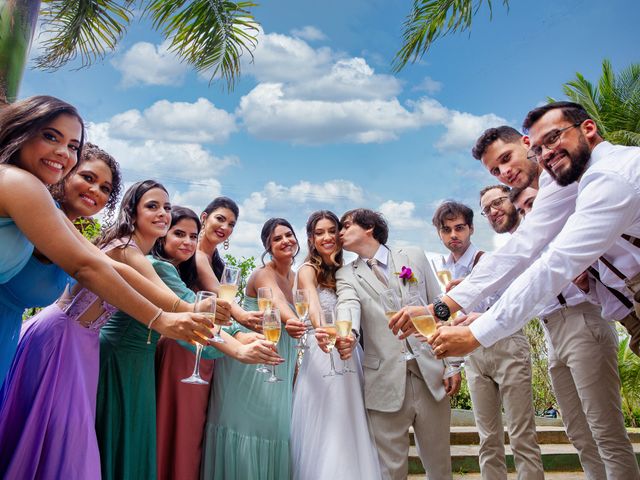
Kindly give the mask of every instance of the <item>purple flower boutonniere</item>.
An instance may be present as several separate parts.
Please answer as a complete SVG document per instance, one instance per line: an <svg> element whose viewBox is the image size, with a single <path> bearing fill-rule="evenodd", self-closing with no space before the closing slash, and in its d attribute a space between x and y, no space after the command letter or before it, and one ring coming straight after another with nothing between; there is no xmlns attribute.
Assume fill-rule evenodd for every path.
<svg viewBox="0 0 640 480"><path fill-rule="evenodd" d="M399 275L397 276L403 281L403 285L407 285L407 283L417 283L418 281L410 267L402 266L401 271L399 272L395 272L395 275Z"/></svg>

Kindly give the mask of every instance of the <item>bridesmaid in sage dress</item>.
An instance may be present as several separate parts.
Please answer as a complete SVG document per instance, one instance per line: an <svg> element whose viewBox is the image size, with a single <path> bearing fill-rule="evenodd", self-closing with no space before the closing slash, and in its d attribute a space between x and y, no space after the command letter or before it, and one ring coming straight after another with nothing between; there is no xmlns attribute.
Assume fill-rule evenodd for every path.
<svg viewBox="0 0 640 480"><path fill-rule="evenodd" d="M209 390L208 385L191 385L179 382L192 374L195 360L194 346L162 337L158 343L156 353L157 429L157 456L158 462L157 479L199 480L200 476L201 448L207 411ZM198 281L195 260L195 254L200 224L197 216L191 209L173 206L171 216L171 226L166 236L157 241L149 258L155 270L168 287L181 298L192 303L196 295L188 287ZM225 343L203 349L203 357L209 360L213 371L213 360L226 354L243 363L270 363L279 362L280 358L273 350L270 343L253 334L249 335L240 333L237 327L224 327L222 334ZM202 369L204 361L200 361L200 376L204 378ZM231 336L236 334L243 343Z"/></svg>
<svg viewBox="0 0 640 480"><path fill-rule="evenodd" d="M0 478L97 478L101 473L94 425L99 353L98 329L115 309L105 304L97 313L85 315L97 299L90 291L83 289L67 305L63 302L51 305L24 324L16 355L0 396ZM67 217L73 222L79 217L90 218L108 205L107 218L111 215L120 193L120 177L117 162L105 152L94 145L88 143L76 168L59 187L52 189ZM33 257L26 267L3 287L10 286L14 281L30 277L29 273L34 267L38 272L30 286L44 300L51 292L56 272L63 273L65 281L57 293L61 293L68 277L56 265L43 263ZM51 304L56 296L46 299Z"/></svg>
<svg viewBox="0 0 640 480"><path fill-rule="evenodd" d="M277 346L278 353L285 359L285 363L276 368L277 375L285 381L277 383L266 383L267 376L256 371L255 366L243 365L228 358L217 359L205 436L202 476L203 480L243 480L250 479L285 480L290 478L290 465L289 442L292 392L296 353L293 337L282 334ZM244 306L247 311L257 310L257 290L262 287L270 287L273 295L273 307L280 309L282 323L298 318L292 307L293 302L292 293L294 275L291 269L295 256L299 249L297 239L289 222L283 219L274 218L267 221L262 228L261 239L266 251L263 255L270 254L273 259L253 272L248 282ZM294 333L298 338L305 331L302 322L296 322L302 329Z"/></svg>

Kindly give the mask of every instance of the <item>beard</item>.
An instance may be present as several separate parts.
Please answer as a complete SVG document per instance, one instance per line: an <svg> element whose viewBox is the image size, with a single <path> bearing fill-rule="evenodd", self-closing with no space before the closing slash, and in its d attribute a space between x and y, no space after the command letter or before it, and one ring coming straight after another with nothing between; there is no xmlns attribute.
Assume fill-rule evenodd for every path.
<svg viewBox="0 0 640 480"><path fill-rule="evenodd" d="M514 208L505 212L505 222L501 225L491 222L492 227L495 232L500 234L510 232L516 225L518 221L519 217L518 211Z"/></svg>
<svg viewBox="0 0 640 480"><path fill-rule="evenodd" d="M578 146L573 153L564 149L557 154L564 153L570 160L569 166L566 170L556 174L549 169L547 171L554 179L559 186L567 186L579 180L586 169L586 167L591 155L591 151L584 137L581 135L578 142Z"/></svg>

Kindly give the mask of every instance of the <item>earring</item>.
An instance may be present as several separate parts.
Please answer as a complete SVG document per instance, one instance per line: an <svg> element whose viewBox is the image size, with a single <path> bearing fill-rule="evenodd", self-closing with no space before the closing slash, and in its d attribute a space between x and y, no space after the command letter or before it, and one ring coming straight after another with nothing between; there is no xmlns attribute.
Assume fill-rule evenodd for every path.
<svg viewBox="0 0 640 480"><path fill-rule="evenodd" d="M230 245L229 239L228 238L223 242L223 246L224 250L228 250Z"/></svg>

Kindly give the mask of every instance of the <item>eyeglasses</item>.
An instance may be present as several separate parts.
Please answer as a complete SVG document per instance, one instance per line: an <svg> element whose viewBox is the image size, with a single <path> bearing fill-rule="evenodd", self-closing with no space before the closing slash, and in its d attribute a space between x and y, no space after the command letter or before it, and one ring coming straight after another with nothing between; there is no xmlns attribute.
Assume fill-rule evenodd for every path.
<svg viewBox="0 0 640 480"><path fill-rule="evenodd" d="M503 196L495 199L489 203L489 204L482 208L481 213L481 215L487 217L490 213L492 208L495 209L499 209L507 198L509 197L507 196Z"/></svg>
<svg viewBox="0 0 640 480"><path fill-rule="evenodd" d="M547 150L551 150L557 147L559 144L563 133L568 130L572 128L580 126L583 122L578 122L561 129L557 129L550 132L545 138L542 142L542 146L538 145L532 146L529 150L527 158L532 161L540 161L542 157L542 147L544 146Z"/></svg>

